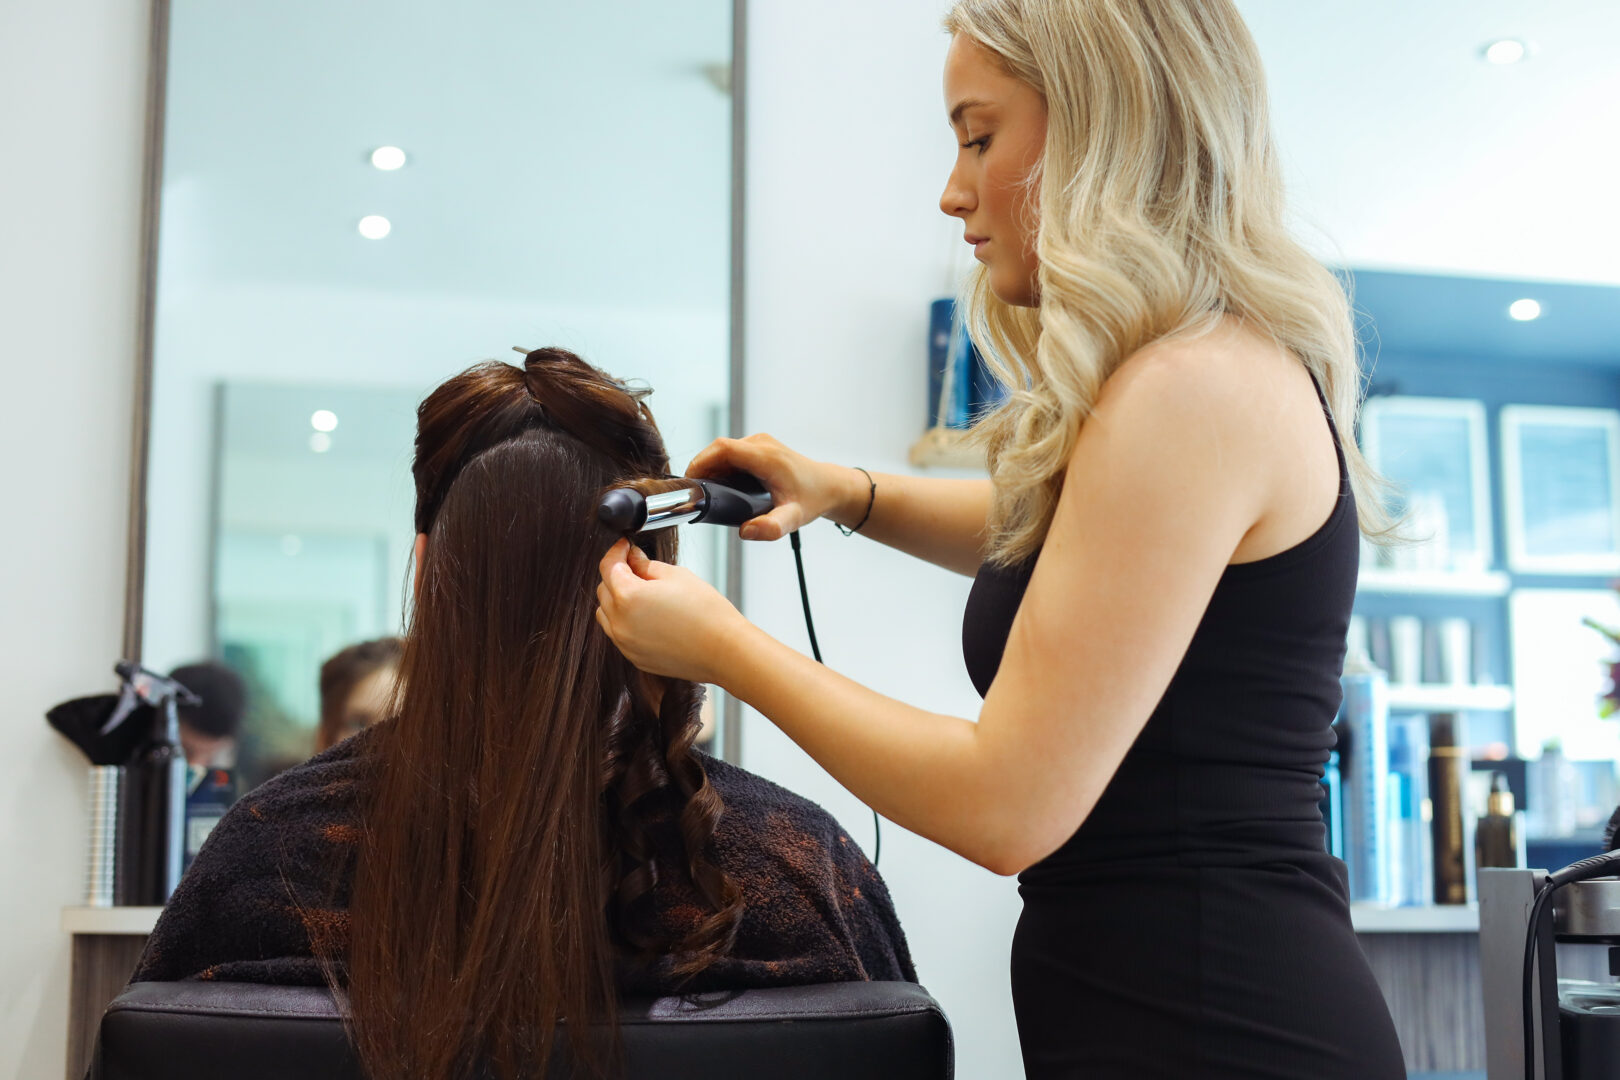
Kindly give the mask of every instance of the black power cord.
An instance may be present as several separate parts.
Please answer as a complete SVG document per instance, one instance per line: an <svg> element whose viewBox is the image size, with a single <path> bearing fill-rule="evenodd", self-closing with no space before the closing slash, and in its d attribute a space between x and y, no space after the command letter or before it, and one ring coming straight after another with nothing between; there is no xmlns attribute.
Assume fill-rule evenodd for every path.
<svg viewBox="0 0 1620 1080"><path fill-rule="evenodd" d="M823 663L813 623L809 599L800 538L798 529L790 532L790 545L794 555L803 610L813 657L819 663ZM872 857L874 869L878 865L881 853L881 830L880 817L874 808L872 812L874 828L874 847Z"/></svg>
<svg viewBox="0 0 1620 1080"><path fill-rule="evenodd" d="M1534 1029L1533 982L1540 923L1544 909L1555 888L1549 881L1537 893L1531 906L1525 948L1523 972L1522 999L1524 1042L1524 1056L1526 1080L1536 1080L1537 1042ZM1543 1029L1544 1034L1547 1026L1544 1018Z"/></svg>

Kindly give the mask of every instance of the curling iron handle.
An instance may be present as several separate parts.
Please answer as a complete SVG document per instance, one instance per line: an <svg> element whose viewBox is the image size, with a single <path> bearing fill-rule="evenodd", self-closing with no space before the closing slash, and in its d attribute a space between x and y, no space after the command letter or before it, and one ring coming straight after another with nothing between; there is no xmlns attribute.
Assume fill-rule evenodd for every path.
<svg viewBox="0 0 1620 1080"><path fill-rule="evenodd" d="M706 492L705 509L696 522L736 527L754 518L767 513L775 506L768 490L754 477L741 473L699 482Z"/></svg>

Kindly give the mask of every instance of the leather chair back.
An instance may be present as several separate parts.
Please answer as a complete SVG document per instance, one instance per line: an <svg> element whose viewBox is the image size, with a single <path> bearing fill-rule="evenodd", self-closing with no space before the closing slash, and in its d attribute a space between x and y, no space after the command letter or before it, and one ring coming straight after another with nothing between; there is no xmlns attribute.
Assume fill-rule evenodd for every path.
<svg viewBox="0 0 1620 1080"><path fill-rule="evenodd" d="M940 1006L921 986L900 982L852 982L627 1001L620 1019L626 1080L722 1080L745 1077L787 1080L951 1080L954 1064L951 1030ZM191 981L130 984L104 1013L89 1077L95 1080L363 1080L332 995L323 988ZM572 1074L565 1066L553 1066L546 1076L560 1080Z"/></svg>

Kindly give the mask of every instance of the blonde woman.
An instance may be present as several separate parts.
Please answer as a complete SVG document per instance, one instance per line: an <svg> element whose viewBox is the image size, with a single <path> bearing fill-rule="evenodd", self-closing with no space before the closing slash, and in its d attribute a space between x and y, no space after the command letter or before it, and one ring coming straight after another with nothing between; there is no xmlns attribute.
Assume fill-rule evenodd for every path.
<svg viewBox="0 0 1620 1080"><path fill-rule="evenodd" d="M764 435L715 442L690 464L696 476L745 469L770 485L777 508L744 527L744 538L775 540L821 516L975 579L964 620L964 659L985 701L976 721L927 713L859 686L768 637L688 571L654 562L622 542L603 558L599 624L642 670L720 685L771 719L840 781L886 817L1000 874L1019 874L1025 906L1012 949L1013 994L1028 1077L1298 1077L1376 1080L1405 1076L1392 1022L1350 926L1343 865L1324 853L1319 780L1329 752L1362 532L1384 533L1373 477L1350 436L1360 386L1347 304L1335 279L1288 237L1260 58L1231 0L961 0L950 12L944 105L960 148L940 208L960 221L980 263L966 298L971 330L1013 394L982 426L990 460L989 482L875 475L811 460Z"/></svg>

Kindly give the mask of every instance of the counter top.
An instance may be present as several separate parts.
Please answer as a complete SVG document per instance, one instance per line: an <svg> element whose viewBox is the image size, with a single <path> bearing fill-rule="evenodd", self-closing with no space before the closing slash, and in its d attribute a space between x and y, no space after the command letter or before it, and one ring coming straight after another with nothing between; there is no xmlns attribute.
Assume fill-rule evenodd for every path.
<svg viewBox="0 0 1620 1080"><path fill-rule="evenodd" d="M1358 933L1477 933L1479 929L1479 916L1477 904L1459 905L1438 905L1395 907L1361 903L1351 903L1352 924Z"/></svg>
<svg viewBox="0 0 1620 1080"><path fill-rule="evenodd" d="M61 926L63 931L75 935L123 935L140 936L149 935L163 909L159 906L135 906L105 907L71 906L61 910Z"/></svg>

